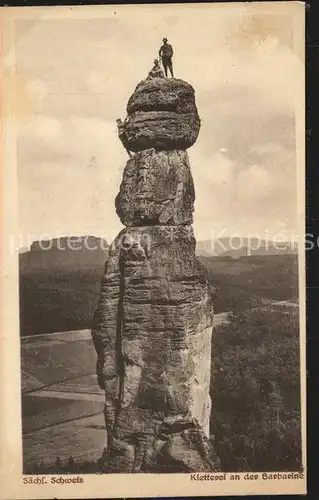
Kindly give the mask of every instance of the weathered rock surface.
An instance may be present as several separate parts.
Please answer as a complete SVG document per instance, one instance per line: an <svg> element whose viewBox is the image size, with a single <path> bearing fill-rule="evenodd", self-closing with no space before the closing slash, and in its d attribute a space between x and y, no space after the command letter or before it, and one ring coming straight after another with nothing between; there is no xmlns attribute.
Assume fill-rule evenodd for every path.
<svg viewBox="0 0 319 500"><path fill-rule="evenodd" d="M111 246L102 281L100 300L94 317L92 336L98 356L97 363L98 382L105 391L105 419L108 438L107 450L103 457L103 472L192 472L218 470L218 461L209 437L210 402L211 343L213 314L212 293L205 269L195 257L195 241L191 224L194 204L194 187L186 149L196 141L200 125L192 87L182 80L154 78L138 85L127 106L128 117L125 122L125 133L131 150L138 152L127 162L116 203L117 213L125 226Z"/></svg>
<svg viewBox="0 0 319 500"><path fill-rule="evenodd" d="M177 79L154 78L140 83L129 100L127 108L128 116L125 123L129 147L131 151L135 152L150 148L167 150L174 149L186 149L192 146L198 137L200 126L200 121L195 102L194 90L187 82Z"/></svg>
<svg viewBox="0 0 319 500"><path fill-rule="evenodd" d="M199 472L216 471L219 467L219 461L214 451L214 447L212 442L206 439L202 429L196 420L174 417L168 417L161 425L158 432L157 438L153 445L149 450L145 458L145 468L150 472L170 473L175 472L190 472L194 471Z"/></svg>
<svg viewBox="0 0 319 500"><path fill-rule="evenodd" d="M108 436L115 444L111 446L113 456L123 456L120 467L112 462L112 470L130 471L136 453L124 443L148 442L142 455L144 463L146 451L153 448L160 428L167 415L198 423L203 435L209 436L210 400L209 391L212 320L212 306L210 288L204 268L195 257L195 243L191 226L150 226L126 229L121 232L112 248L102 283L101 298L95 317L92 335L99 355L98 370L100 385L106 392L106 417ZM169 446L175 449L180 441L172 438ZM179 437L184 442L186 437Z"/></svg>
<svg viewBox="0 0 319 500"><path fill-rule="evenodd" d="M116 209L122 223L127 226L134 226L154 224L159 225L168 225L191 224L193 220L194 201L195 195L193 181L190 169L187 152L179 150L157 152L153 149L148 149L136 154L133 158L128 161L124 172L119 194L116 199Z"/></svg>

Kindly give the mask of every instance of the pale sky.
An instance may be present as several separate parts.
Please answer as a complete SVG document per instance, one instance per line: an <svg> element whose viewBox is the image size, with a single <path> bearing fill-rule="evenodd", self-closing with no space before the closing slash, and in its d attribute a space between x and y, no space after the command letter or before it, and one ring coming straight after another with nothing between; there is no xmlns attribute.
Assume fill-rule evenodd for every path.
<svg viewBox="0 0 319 500"><path fill-rule="evenodd" d="M107 17L70 19L66 18L26 20L16 21L16 85L29 103L28 111L20 121L18 140L19 227L23 235L103 235L111 240L122 227L115 211L114 202L128 157L117 136L115 118L124 117L127 101L138 83L147 76L165 35L173 46L175 74L193 85L202 124L198 141L188 150L195 184L196 196L194 222L196 237L202 241L220 233L242 235L283 232L288 235L296 231L295 84L297 75L304 70L300 53L294 49L293 18L287 5L276 14L267 12L267 7L257 10L246 4L228 4L185 7L135 5L127 16L117 5L106 8Z"/></svg>

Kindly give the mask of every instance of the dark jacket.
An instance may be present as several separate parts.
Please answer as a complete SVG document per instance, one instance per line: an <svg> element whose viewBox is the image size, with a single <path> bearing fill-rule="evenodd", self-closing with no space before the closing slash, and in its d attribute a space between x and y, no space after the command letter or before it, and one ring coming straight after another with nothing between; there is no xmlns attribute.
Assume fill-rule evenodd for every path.
<svg viewBox="0 0 319 500"><path fill-rule="evenodd" d="M171 45L166 43L162 45L159 51L159 56L162 57L172 57L173 55L173 50Z"/></svg>

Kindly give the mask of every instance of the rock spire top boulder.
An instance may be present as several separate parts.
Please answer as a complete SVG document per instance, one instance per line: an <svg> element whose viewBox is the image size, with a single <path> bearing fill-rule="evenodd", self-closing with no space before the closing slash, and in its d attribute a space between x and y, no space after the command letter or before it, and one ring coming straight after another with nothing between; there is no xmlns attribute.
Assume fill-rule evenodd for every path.
<svg viewBox="0 0 319 500"><path fill-rule="evenodd" d="M130 150L136 152L151 148L162 150L187 149L193 145L197 139L200 128L200 121L195 102L195 95L193 87L182 79L153 78L144 80L136 87L135 91L128 101L126 126L128 141Z"/></svg>

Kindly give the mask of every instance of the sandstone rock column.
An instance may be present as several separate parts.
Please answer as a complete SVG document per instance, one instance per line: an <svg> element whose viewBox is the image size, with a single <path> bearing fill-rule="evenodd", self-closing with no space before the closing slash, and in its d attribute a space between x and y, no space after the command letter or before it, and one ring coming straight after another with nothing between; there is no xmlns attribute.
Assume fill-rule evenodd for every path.
<svg viewBox="0 0 319 500"><path fill-rule="evenodd" d="M107 451L103 459L103 472L181 472L218 470L218 461L209 438L210 400L209 396L211 343L213 312L210 286L204 269L195 256L195 241L192 228L194 197L194 186L186 149L196 142L200 127L193 89L185 80L154 78L140 83L128 102L126 123L127 139L130 150L136 153L126 164L119 193L116 198L116 209L121 221L126 227L113 242L102 281L100 300L95 314L92 335L97 353L97 371L99 384L105 391L105 418L108 440Z"/></svg>

